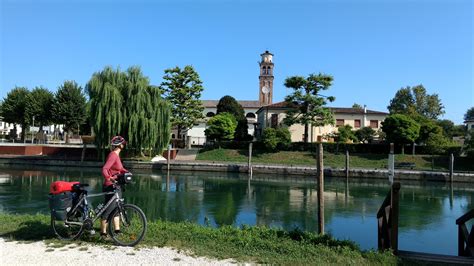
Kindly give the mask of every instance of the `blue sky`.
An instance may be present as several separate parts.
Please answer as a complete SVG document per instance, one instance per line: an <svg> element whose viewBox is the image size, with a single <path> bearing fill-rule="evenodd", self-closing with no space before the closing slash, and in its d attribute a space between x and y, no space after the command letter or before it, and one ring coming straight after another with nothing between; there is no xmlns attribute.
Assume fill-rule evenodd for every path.
<svg viewBox="0 0 474 266"><path fill-rule="evenodd" d="M471 0L384 0L350 1L346 0L324 1L216 1L130 1L88 0L56 1L0 0L0 98L4 97L15 86L44 86L53 91L65 80L74 80L84 87L93 73L108 65L125 69L138 64L154 85L161 84L164 69L176 66L193 65L200 75L204 85L203 99L218 99L227 94L241 100L258 100L258 61L262 52L268 50L274 54L275 71L274 102L281 101L288 92L282 82L289 76L323 72L334 76L334 84L326 94L336 96L336 101L331 106L350 107L353 103L366 104L369 109L384 111L397 90L402 87L423 84L430 93L438 93L445 107L445 118L461 124L465 111L474 105L473 50L473 5Z"/></svg>

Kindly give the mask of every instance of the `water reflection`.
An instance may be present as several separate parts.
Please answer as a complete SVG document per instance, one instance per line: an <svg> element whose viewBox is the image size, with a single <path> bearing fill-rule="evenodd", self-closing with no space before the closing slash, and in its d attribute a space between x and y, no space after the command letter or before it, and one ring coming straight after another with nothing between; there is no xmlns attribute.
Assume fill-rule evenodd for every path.
<svg viewBox="0 0 474 266"><path fill-rule="evenodd" d="M135 172L135 184L128 187L124 194L128 202L139 205L145 212L149 220L163 219L173 221L189 221L214 226L247 224L252 225L267 225L290 229L297 228L317 232L317 193L316 180L312 178L284 177L277 177L269 175L253 175L251 180L249 176L230 173L154 172ZM456 254L457 236L454 220L473 207L474 186L470 185L435 183L411 183L403 182L400 194L400 249L449 254ZM389 186L387 181L352 180L327 178L325 182L325 229L337 238L354 240L364 249L376 247L376 213L387 193ZM100 191L102 181L100 170L79 171L75 169L41 168L43 170L0 169L0 211L19 213L48 213L47 196L50 183L57 180L78 181L90 184L90 191Z"/></svg>

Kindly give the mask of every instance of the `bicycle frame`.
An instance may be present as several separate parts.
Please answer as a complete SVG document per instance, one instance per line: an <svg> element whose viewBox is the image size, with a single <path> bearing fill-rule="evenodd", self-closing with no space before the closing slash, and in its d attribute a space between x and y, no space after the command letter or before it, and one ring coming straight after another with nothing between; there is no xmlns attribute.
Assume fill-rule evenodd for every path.
<svg viewBox="0 0 474 266"><path fill-rule="evenodd" d="M118 193L118 192L117 188L115 191L111 192L106 192L88 195L86 191L80 195L80 199L79 200L74 207L69 213L74 213L79 207L83 206L84 210L84 220L90 218L89 215L89 210L88 212L89 205L87 199L90 198L114 194L114 195L102 208L99 212L94 215L96 215L92 220L91 218L92 223L93 223L99 219L100 217L112 203L117 202L120 209L120 202L124 201L120 197ZM69 217L68 216L64 222L66 224L78 225L82 226L84 224L83 222L79 222L69 221Z"/></svg>

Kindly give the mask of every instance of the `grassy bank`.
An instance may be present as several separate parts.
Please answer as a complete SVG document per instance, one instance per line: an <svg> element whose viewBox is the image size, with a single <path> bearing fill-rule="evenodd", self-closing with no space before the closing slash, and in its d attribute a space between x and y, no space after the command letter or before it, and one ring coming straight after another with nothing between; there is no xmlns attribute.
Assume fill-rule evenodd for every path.
<svg viewBox="0 0 474 266"><path fill-rule="evenodd" d="M316 166L316 153L307 151L282 151L271 153L254 151L252 157L252 162L260 164L276 164L300 166ZM449 167L448 156L415 155L415 156L405 154L405 155L398 154L394 156L397 163L412 163L415 165L414 170L429 170L448 171ZM220 149L203 151L198 154L196 159L205 161L236 162L244 163L248 161L248 150ZM354 168L377 169L386 169L387 161L387 155L381 154L350 154L350 167ZM337 154L324 152L324 164L327 167L340 168L345 168L345 154L341 153ZM460 157L455 159L455 171L474 171L474 164L468 158Z"/></svg>
<svg viewBox="0 0 474 266"><path fill-rule="evenodd" d="M329 263L344 264L371 265L375 264L392 265L397 264L397 258L389 253L380 253L371 251L363 252L352 242L335 240L327 236L319 236L312 233L297 231L290 232L262 227L244 227L240 229L231 226L216 228L205 227L190 223L177 223L159 221L150 223L145 239L140 245L161 247L166 246L189 251L194 255L211 257L220 259L233 258L238 261L277 264L325 264ZM49 216L41 215L22 215L0 214L0 237L20 241L30 241L45 240L55 242L55 246L59 248L64 241L60 242L55 240L49 224ZM101 242L97 236L89 237L84 235L82 241L104 244L112 244Z"/></svg>

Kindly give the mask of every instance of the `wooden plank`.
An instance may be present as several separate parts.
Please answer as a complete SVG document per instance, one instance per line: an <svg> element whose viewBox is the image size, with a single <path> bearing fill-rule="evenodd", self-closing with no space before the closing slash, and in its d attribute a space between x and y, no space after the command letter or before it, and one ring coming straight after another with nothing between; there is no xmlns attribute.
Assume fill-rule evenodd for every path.
<svg viewBox="0 0 474 266"><path fill-rule="evenodd" d="M471 209L471 210L456 220L456 223L457 225L462 224L471 219L472 218L474 218L474 209Z"/></svg>
<svg viewBox="0 0 474 266"><path fill-rule="evenodd" d="M474 258L470 257L466 257L446 255L426 253L409 251L399 250L398 255L400 258L412 260L416 260L425 262L429 262L442 263L453 265L474 265Z"/></svg>

